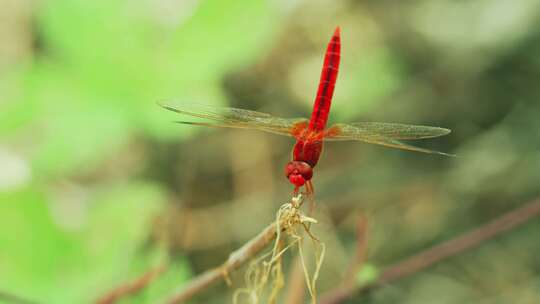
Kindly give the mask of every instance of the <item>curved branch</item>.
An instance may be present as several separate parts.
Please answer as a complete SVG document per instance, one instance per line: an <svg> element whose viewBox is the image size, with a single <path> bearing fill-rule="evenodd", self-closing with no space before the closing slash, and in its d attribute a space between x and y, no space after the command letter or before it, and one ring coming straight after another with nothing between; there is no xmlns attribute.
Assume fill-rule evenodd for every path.
<svg viewBox="0 0 540 304"><path fill-rule="evenodd" d="M484 242L498 236L523 224L540 215L540 198L528 203L493 220L482 226L460 236L425 250L413 256L395 264L385 269L381 276L372 284L359 287L341 287L324 294L320 302L322 304L338 304L352 297L359 292L388 284L427 268L441 261L478 246Z"/></svg>
<svg viewBox="0 0 540 304"><path fill-rule="evenodd" d="M125 296L137 293L143 289L157 278L160 274L166 270L166 266L163 265L156 268L152 269L133 281L118 287L106 294L96 301L97 304L110 304L114 303L121 298Z"/></svg>

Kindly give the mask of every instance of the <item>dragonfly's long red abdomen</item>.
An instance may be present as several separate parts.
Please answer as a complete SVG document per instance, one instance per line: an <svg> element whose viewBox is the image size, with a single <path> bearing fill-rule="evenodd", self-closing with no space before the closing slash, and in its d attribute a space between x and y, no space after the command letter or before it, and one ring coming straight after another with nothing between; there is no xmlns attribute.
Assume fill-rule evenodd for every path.
<svg viewBox="0 0 540 304"><path fill-rule="evenodd" d="M309 129L319 131L323 130L325 128L328 118L333 94L339 68L341 47L340 40L340 28L337 27L327 47L319 85L312 114L309 125Z"/></svg>

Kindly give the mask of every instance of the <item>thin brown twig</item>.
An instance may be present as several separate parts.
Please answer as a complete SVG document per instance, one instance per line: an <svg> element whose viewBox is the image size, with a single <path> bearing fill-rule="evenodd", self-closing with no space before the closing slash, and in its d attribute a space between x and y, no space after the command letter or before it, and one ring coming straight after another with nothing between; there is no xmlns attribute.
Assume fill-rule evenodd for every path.
<svg viewBox="0 0 540 304"><path fill-rule="evenodd" d="M430 248L385 269L381 276L373 284L356 287L339 287L326 293L322 298L320 304L338 304L350 298L359 292L388 284L427 268L436 263L478 246L484 242L498 236L523 224L540 215L540 199L536 199L487 223L482 226L455 238Z"/></svg>
<svg viewBox="0 0 540 304"><path fill-rule="evenodd" d="M97 304L111 304L116 302L121 298L126 296L135 294L141 291L158 277L162 273L167 269L166 265L162 265L145 272L143 275L132 281L122 285L112 290L106 294L96 301Z"/></svg>
<svg viewBox="0 0 540 304"><path fill-rule="evenodd" d="M266 247L276 236L276 223L273 223L265 228L265 229L247 243L237 250L231 253L227 261L225 261L222 265L204 272L193 279L178 292L166 301L168 303L182 303L188 300L198 293L222 279L228 280L228 273L240 267Z"/></svg>

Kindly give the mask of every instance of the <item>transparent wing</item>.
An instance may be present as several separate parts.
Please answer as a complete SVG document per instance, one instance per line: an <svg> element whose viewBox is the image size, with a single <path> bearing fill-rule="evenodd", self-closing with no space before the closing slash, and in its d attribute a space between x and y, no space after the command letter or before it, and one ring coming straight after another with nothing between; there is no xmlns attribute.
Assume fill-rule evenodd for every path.
<svg viewBox="0 0 540 304"><path fill-rule="evenodd" d="M343 124L335 124L326 131L325 140L355 140L400 149L427 153L431 153L449 156L454 156L454 155L442 152L417 147L404 143L398 140L404 140L421 139L437 137L449 134L451 130L443 128L435 127L411 125L391 123L369 122L359 122L361 123Z"/></svg>
<svg viewBox="0 0 540 304"><path fill-rule="evenodd" d="M238 128L259 130L283 135L296 136L303 128L307 127L308 120L302 118L288 119L272 116L265 113L242 109L226 107L217 107L204 105L188 104L174 104L166 102L160 102L159 105L168 110L185 115L210 120L213 122L201 122L175 121L178 123L195 125L213 127L219 127Z"/></svg>
<svg viewBox="0 0 540 304"><path fill-rule="evenodd" d="M356 122L358 123L343 124L357 129L362 132L381 135L392 139L407 140L430 138L442 136L449 134L451 130L445 128L416 125L411 125L395 123L369 122Z"/></svg>

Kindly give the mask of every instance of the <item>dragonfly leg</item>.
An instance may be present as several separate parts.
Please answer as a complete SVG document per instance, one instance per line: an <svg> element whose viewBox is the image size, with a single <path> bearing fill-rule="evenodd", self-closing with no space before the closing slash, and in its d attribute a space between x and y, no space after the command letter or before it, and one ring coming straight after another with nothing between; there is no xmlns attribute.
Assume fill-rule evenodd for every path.
<svg viewBox="0 0 540 304"><path fill-rule="evenodd" d="M305 185L306 189L306 195L308 198L310 202L309 213L309 215L312 215L314 211L315 207L314 190L311 180L308 180Z"/></svg>
<svg viewBox="0 0 540 304"><path fill-rule="evenodd" d="M309 197L310 196L314 194L313 184L312 186L311 180L307 180L305 185L306 187L306 193Z"/></svg>

